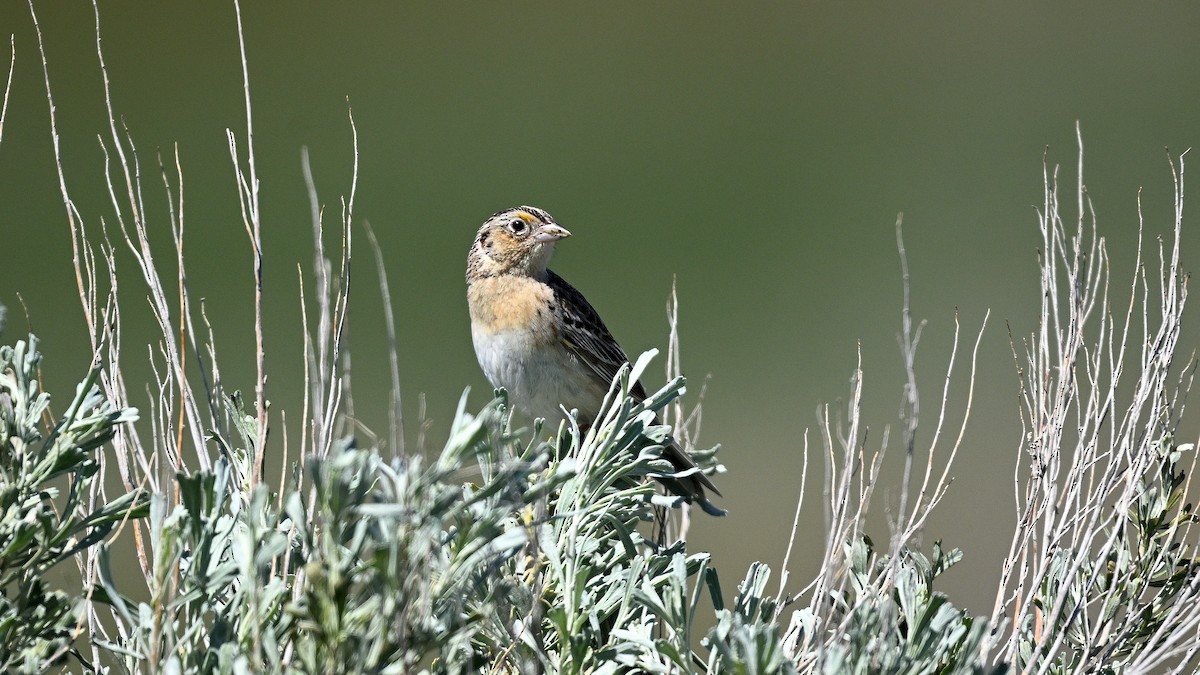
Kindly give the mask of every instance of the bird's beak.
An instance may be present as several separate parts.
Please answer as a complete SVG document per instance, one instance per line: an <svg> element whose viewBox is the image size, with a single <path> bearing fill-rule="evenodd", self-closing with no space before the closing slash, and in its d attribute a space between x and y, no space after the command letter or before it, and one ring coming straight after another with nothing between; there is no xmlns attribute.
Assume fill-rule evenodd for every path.
<svg viewBox="0 0 1200 675"><path fill-rule="evenodd" d="M534 240L539 243L544 243L553 242L571 235L569 231L559 225L550 223L541 225L535 233Z"/></svg>

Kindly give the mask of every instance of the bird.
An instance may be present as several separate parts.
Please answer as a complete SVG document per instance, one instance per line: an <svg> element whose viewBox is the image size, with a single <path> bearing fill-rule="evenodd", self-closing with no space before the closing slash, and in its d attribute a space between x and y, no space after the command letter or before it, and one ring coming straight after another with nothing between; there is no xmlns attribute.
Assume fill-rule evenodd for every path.
<svg viewBox="0 0 1200 675"><path fill-rule="evenodd" d="M544 419L553 429L565 418L564 410L576 410L580 424L585 427L595 421L614 376L629 359L585 296L547 266L557 243L572 234L543 209L523 205L494 213L480 226L468 256L466 282L473 345L482 370L492 386L506 388L512 405L531 417ZM688 475L666 482L681 497L698 502L709 513L725 513L708 502L706 490L722 496L710 478L698 470L690 456L672 439L662 453L677 473L693 470ZM634 383L629 395L640 403L647 394L640 381Z"/></svg>

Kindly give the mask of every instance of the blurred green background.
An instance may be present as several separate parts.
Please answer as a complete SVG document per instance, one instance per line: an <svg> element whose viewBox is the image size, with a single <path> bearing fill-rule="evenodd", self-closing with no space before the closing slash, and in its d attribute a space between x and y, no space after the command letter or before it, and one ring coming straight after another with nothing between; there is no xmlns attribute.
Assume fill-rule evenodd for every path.
<svg viewBox="0 0 1200 675"><path fill-rule="evenodd" d="M560 246L553 267L586 294L630 354L666 344L665 302L676 277L680 299L683 365L695 386L710 375L701 444L723 444L726 519L697 518L692 548L710 548L730 590L753 559L780 565L798 491L806 431L813 455L791 586L804 585L819 563L823 538L816 408L827 401L841 417L861 346L870 449L898 419L903 374L897 345L902 291L893 223L903 211L915 317L929 320L917 358L925 421L919 440L929 441L958 313L969 346L988 308L993 312L981 346L974 408L950 493L924 535L966 549L943 587L958 604L987 611L1015 515L1012 478L1021 443L1017 374L1008 338L1033 331L1039 302L1037 260L1044 151L1072 186L1076 175L1075 121L1081 121L1086 148L1086 180L1116 267L1114 286L1131 276L1140 188L1149 238L1170 231L1171 176L1164 146L1177 154L1200 138L1200 7L1194 3L758 3L453 4L248 2L244 13L265 234L269 399L298 420L303 367L295 265L310 266L312 246L299 149L307 145L331 227L350 184L352 156L347 97L357 124L361 154L356 220L370 220L383 245L397 314L409 442L415 441L418 393L427 397L430 446L438 448L464 386L476 408L491 396L471 349L463 276L466 254L477 226L492 212L525 202L545 208L576 235ZM191 292L207 299L228 386L253 390L251 258L238 207L224 129L244 130L236 22L230 3L101 3L101 30L115 104L139 148L161 262L172 259L154 152L181 148ZM87 343L71 267L69 235L55 175L42 74L27 6L0 1L0 35L15 34L16 70L0 152L0 302L10 307L6 341L24 334L20 294L47 354L46 384L63 402L88 365ZM107 136L92 9L80 1L39 4L69 186L89 226L111 219L97 134ZM386 344L373 263L358 229L350 326L357 412L368 426L383 431L387 407ZM128 368L143 375L153 328L136 267L122 250ZM894 434L888 471L874 507L882 510L897 500L899 453ZM948 425L956 431L967 385L962 355ZM1185 232L1184 267L1191 269L1198 233ZM1196 346L1193 331L1180 342L1185 354Z"/></svg>

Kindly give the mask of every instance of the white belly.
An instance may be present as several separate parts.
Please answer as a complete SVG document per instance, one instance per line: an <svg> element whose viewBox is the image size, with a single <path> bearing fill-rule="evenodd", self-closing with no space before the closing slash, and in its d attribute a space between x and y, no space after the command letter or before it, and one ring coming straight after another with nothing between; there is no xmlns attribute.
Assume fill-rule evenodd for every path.
<svg viewBox="0 0 1200 675"><path fill-rule="evenodd" d="M526 415L545 418L548 430L554 430L564 416L562 409L577 409L580 424L590 424L598 412L607 388L602 388L585 365L579 361L566 347L556 343L536 345L526 332L513 330L487 333L473 328L472 337L479 364L493 387L503 387L508 391L511 404Z"/></svg>

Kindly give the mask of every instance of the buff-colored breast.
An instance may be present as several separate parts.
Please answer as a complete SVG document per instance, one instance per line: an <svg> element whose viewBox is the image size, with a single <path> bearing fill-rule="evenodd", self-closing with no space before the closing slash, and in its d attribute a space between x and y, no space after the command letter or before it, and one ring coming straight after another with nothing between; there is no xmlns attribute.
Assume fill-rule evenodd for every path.
<svg viewBox="0 0 1200 675"><path fill-rule="evenodd" d="M579 410L581 419L589 421L595 417L607 389L562 341L550 307L553 291L546 285L529 277L503 276L477 279L469 286L468 295L474 347L481 367L491 384L508 390L512 404L529 416L546 418L551 428L555 428L562 417L562 407Z"/></svg>
<svg viewBox="0 0 1200 675"><path fill-rule="evenodd" d="M497 333L513 331L528 331L536 342L543 343L556 339L553 329L553 319L550 306L554 293L549 286L533 278L518 276L504 275L479 279L469 285L468 294L469 307L473 329L486 333Z"/></svg>

